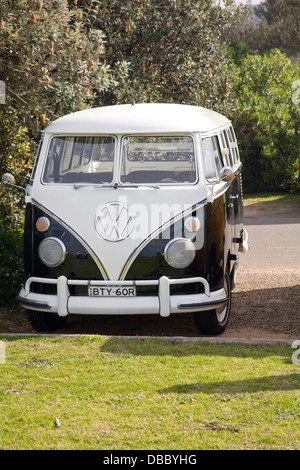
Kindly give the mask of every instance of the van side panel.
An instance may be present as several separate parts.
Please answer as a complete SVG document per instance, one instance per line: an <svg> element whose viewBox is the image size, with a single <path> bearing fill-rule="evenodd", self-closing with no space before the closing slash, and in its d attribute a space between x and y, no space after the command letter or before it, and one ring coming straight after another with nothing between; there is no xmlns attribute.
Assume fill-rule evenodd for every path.
<svg viewBox="0 0 300 470"><path fill-rule="evenodd" d="M234 207L235 229L235 237L239 237L240 236L240 232L243 227L244 210L243 201L243 195L242 176L241 167L240 167L235 178L233 182L233 191L238 197L234 202Z"/></svg>
<svg viewBox="0 0 300 470"><path fill-rule="evenodd" d="M231 229L228 223L228 214L226 200L226 193L223 193L212 202L207 204L206 215L206 234L205 238L206 242L206 255L207 279L209 282L211 290L216 290L222 288L224 284L224 275L227 259L227 253L230 249Z"/></svg>

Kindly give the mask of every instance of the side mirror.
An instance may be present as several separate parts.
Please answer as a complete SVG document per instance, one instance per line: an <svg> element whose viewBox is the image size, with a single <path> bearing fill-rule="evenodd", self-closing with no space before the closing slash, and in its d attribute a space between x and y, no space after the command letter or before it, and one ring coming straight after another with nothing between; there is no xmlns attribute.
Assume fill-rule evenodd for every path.
<svg viewBox="0 0 300 470"><path fill-rule="evenodd" d="M219 175L220 180L228 182L232 181L233 177L233 172L231 168L229 167L223 167L220 172Z"/></svg>
<svg viewBox="0 0 300 470"><path fill-rule="evenodd" d="M2 175L2 182L4 186L8 187L12 186L16 184L15 178L12 174L8 173L6 173Z"/></svg>
<svg viewBox="0 0 300 470"><path fill-rule="evenodd" d="M9 187L13 187L23 190L25 189L17 185L16 184L15 178L12 174L8 173L6 173L2 175L2 182L4 186Z"/></svg>

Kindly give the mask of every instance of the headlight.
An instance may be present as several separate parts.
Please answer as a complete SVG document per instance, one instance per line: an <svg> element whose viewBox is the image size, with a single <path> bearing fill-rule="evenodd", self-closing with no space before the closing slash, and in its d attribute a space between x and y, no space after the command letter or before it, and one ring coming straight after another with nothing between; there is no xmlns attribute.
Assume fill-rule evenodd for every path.
<svg viewBox="0 0 300 470"><path fill-rule="evenodd" d="M60 239L50 237L43 240L39 246L38 253L41 260L46 266L51 267L55 267L60 265L64 260L66 256L66 249L64 244Z"/></svg>
<svg viewBox="0 0 300 470"><path fill-rule="evenodd" d="M196 251L195 246L191 240L182 238L172 240L167 244L165 248L164 253L165 258L169 265L176 268L183 268L189 266L192 262L195 256Z"/></svg>

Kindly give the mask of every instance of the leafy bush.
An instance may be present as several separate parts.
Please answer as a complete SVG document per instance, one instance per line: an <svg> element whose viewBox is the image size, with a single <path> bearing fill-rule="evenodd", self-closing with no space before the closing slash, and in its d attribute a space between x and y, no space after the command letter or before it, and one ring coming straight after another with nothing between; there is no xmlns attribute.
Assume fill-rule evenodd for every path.
<svg viewBox="0 0 300 470"><path fill-rule="evenodd" d="M6 230L0 220L0 244L1 248L0 255L0 306L11 305L15 302L15 297L19 290L21 284L24 280L23 267L23 230L20 228Z"/></svg>
<svg viewBox="0 0 300 470"><path fill-rule="evenodd" d="M281 190L289 191L297 188L297 183L300 141L300 105L292 98L295 92L294 85L300 77L300 66L294 66L289 58L278 50L274 50L264 56L256 55L248 55L241 61L241 65L234 68L232 80L232 88L235 100L233 106L232 118L234 122L239 140L242 160L244 164L244 176L245 186L252 191Z"/></svg>
<svg viewBox="0 0 300 470"><path fill-rule="evenodd" d="M236 19L236 13L220 8L212 1L198 1L190 0L180 1L168 0L161 2L150 0L139 2L128 0L103 0L97 15L91 15L86 5L85 10L93 25L105 32L107 43L107 52L106 59L112 70L120 63L128 63L128 73L125 81L104 96L107 104L136 101L173 102L199 105L216 109L222 109L224 98L224 84L228 61L225 38L227 37L230 26Z"/></svg>
<svg viewBox="0 0 300 470"><path fill-rule="evenodd" d="M88 19L77 5L77 1L69 5L65 0L59 0L46 2L33 0L15 0L11 2L0 0L0 80L6 84L6 104L0 104L0 179L4 172L9 171L14 174L18 185L24 186L31 170L40 132L44 125L64 114L93 105L94 100L111 87L117 86L116 75L126 74L126 67L115 67L116 73L106 64L104 56L105 50L104 36L102 31L93 29ZM22 231L23 201L19 194L0 185L0 241L2 249L0 256L0 304L12 303L22 277ZM90 1L90 12L95 11Z"/></svg>
<svg viewBox="0 0 300 470"><path fill-rule="evenodd" d="M31 169L35 152L41 129L51 121L65 114L93 105L95 99L99 99L104 92L117 85L116 74L121 77L127 68L115 66L116 73L106 64L104 56L105 52L104 34L101 30L92 28L88 18L82 14L82 10L77 5L77 1L70 5L64 0L49 1L17 0L10 2L0 0L0 80L6 84L6 104L0 104L0 120L1 124L0 141L0 175L9 170L13 172L19 185L24 185ZM10 199L0 188L0 212L9 213ZM90 1L90 12L94 11L92 5Z"/></svg>

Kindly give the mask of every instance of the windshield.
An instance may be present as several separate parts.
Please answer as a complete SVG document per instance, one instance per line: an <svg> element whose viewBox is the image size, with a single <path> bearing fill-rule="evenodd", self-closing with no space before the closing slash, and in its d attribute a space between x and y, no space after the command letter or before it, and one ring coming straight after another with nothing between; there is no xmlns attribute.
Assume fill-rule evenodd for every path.
<svg viewBox="0 0 300 470"><path fill-rule="evenodd" d="M163 136L126 136L122 142L122 155L121 178L121 183L143 183L147 184L152 183L170 183L195 182L196 178L195 160L193 140L191 137Z"/></svg>
<svg viewBox="0 0 300 470"><path fill-rule="evenodd" d="M110 136L91 137L85 136L76 137L72 136L55 136L51 140L43 177L43 183L69 183L77 186L83 184L112 184L115 180L125 185L136 184L158 184L191 183L196 182L196 171L194 147L194 142L191 136L127 136L122 138L121 153L121 164L114 166L115 154L117 146L115 138ZM117 168L120 175L115 173Z"/></svg>
<svg viewBox="0 0 300 470"><path fill-rule="evenodd" d="M115 138L103 136L101 137L53 137L50 145L43 180L46 183L54 182L59 183L111 183L113 178L113 170L115 147Z"/></svg>

